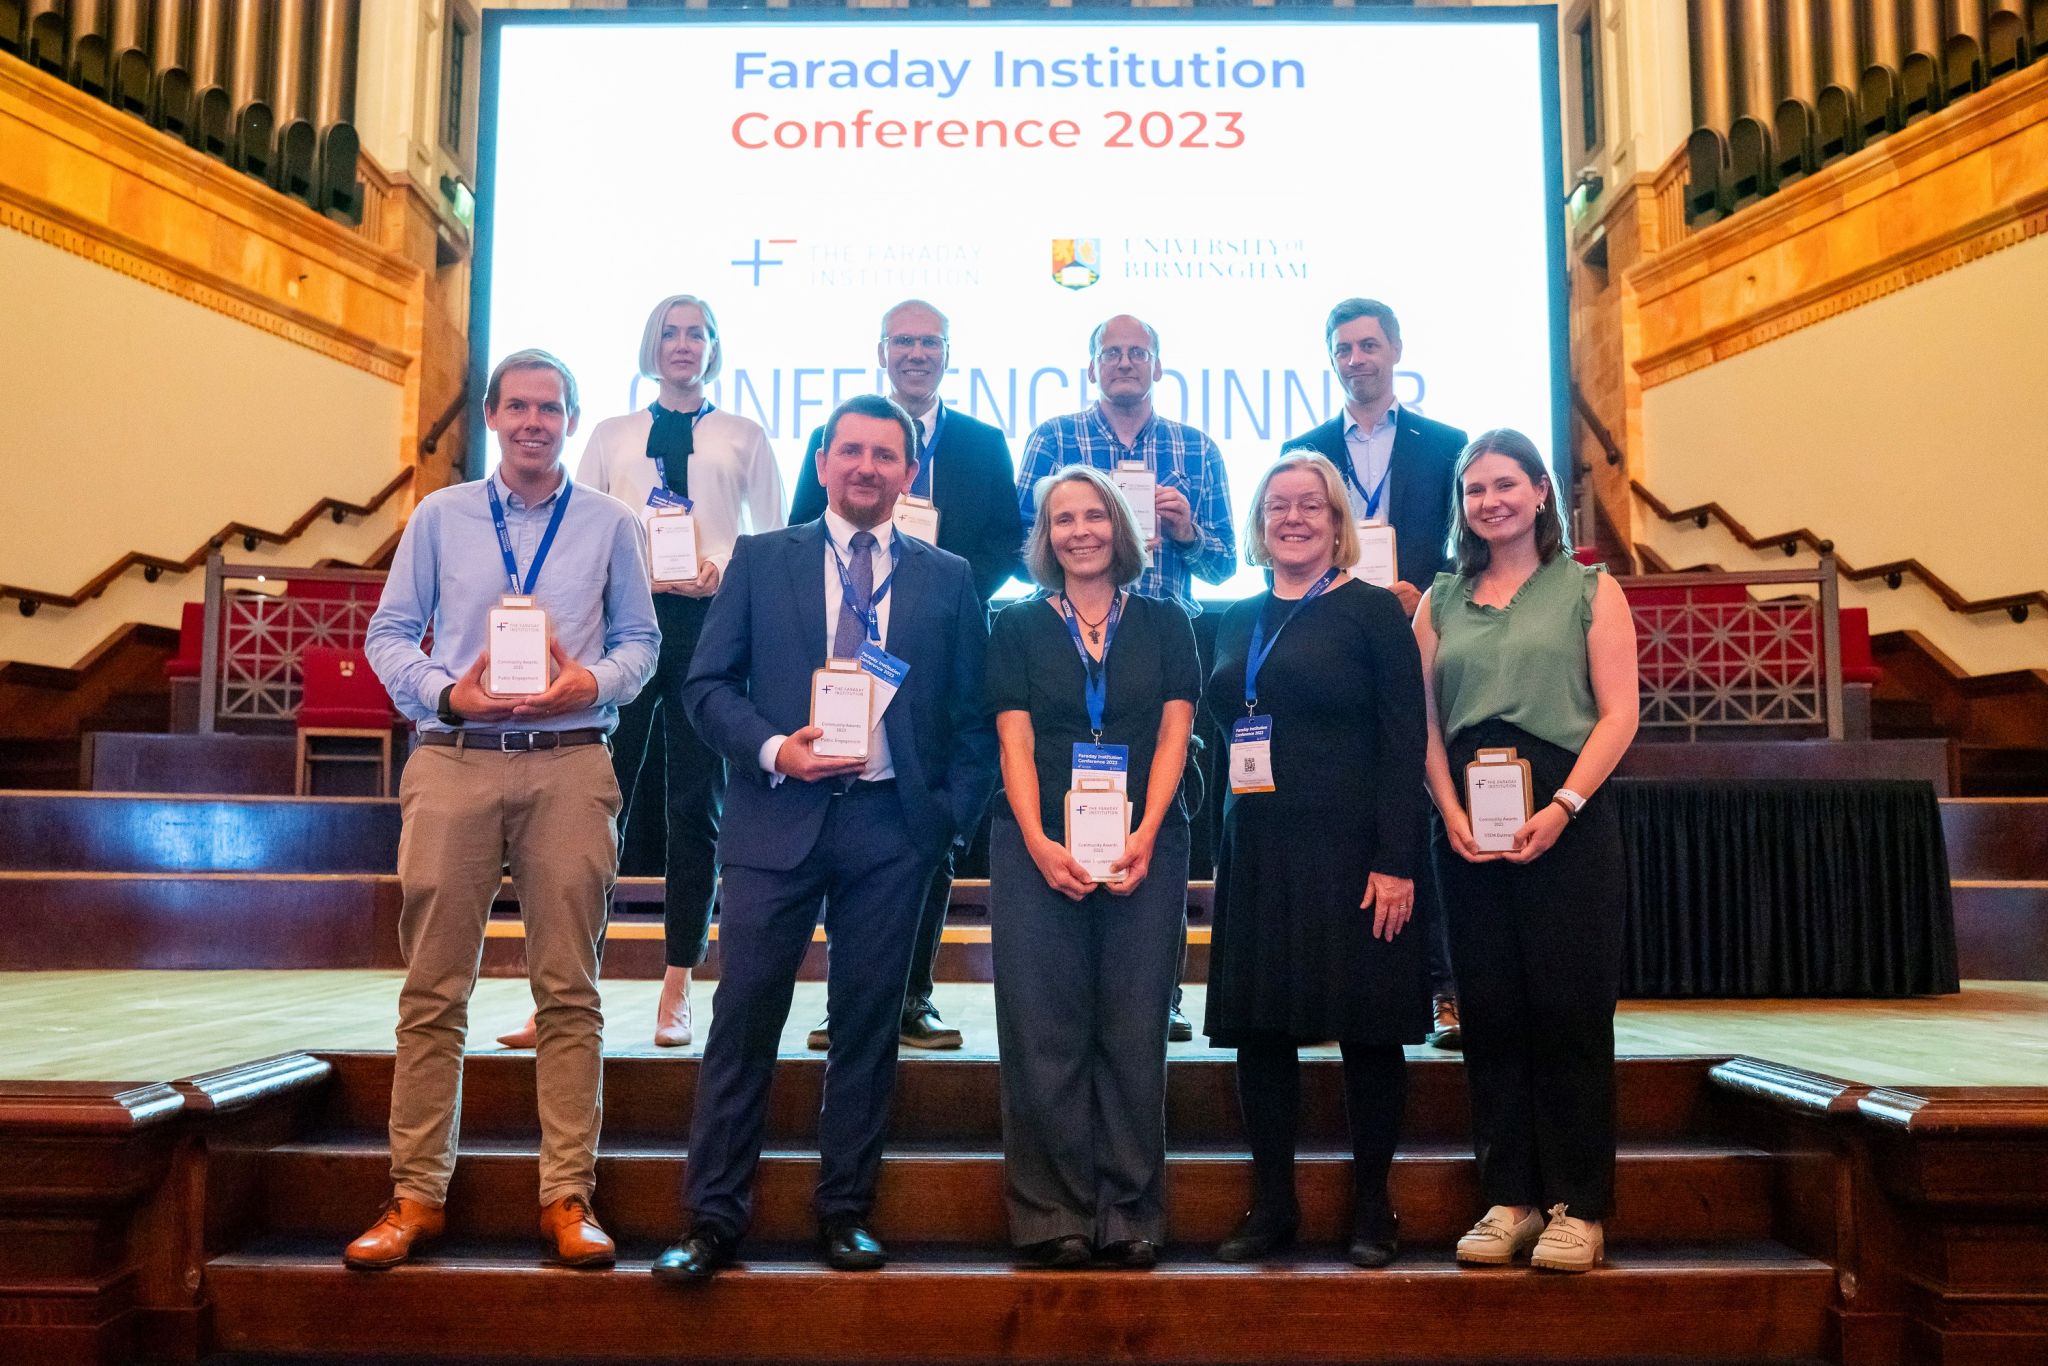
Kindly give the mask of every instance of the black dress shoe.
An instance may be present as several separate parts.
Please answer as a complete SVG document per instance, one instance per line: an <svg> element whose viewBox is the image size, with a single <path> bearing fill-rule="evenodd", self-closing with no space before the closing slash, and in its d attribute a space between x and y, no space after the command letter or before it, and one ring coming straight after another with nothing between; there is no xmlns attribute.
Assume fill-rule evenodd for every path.
<svg viewBox="0 0 2048 1366"><path fill-rule="evenodd" d="M848 1218L831 1221L821 1225L819 1236L820 1253L827 1264L835 1270L854 1271L879 1269L886 1264L886 1250L867 1230L859 1219Z"/></svg>
<svg viewBox="0 0 2048 1366"><path fill-rule="evenodd" d="M1215 1255L1219 1261L1238 1263L1261 1260L1292 1245L1296 1235L1299 1216L1297 1211L1281 1217L1269 1216L1255 1210L1246 1216L1236 1231L1217 1248Z"/></svg>
<svg viewBox="0 0 2048 1366"><path fill-rule="evenodd" d="M946 1025L929 1001L919 1000L907 1003L901 1017L899 1037L901 1044L916 1048L936 1050L958 1049L963 1046L963 1037L960 1031Z"/></svg>
<svg viewBox="0 0 2048 1366"><path fill-rule="evenodd" d="M1093 1252L1089 1240L1080 1235L1066 1235L1027 1245L1019 1249L1020 1261L1026 1265L1041 1268L1060 1268L1081 1266L1090 1262Z"/></svg>
<svg viewBox="0 0 2048 1366"><path fill-rule="evenodd" d="M1388 1213L1356 1228L1348 1248L1348 1258L1354 1265L1365 1268L1378 1268L1387 1266L1397 1258L1399 1248L1398 1217Z"/></svg>
<svg viewBox="0 0 2048 1366"><path fill-rule="evenodd" d="M1104 1246L1099 1253L1099 1259L1107 1265L1127 1269L1150 1270L1156 1265L1158 1258L1157 1244L1147 1239L1131 1239L1113 1242Z"/></svg>
<svg viewBox="0 0 2048 1366"><path fill-rule="evenodd" d="M1169 1007L1168 1028L1168 1042L1187 1042L1193 1040L1193 1030L1191 1024L1177 1004Z"/></svg>
<svg viewBox="0 0 2048 1366"><path fill-rule="evenodd" d="M654 1278L665 1282L683 1284L708 1281L720 1270L732 1264L736 1258L737 1240L717 1229L695 1229L656 1258L651 1268Z"/></svg>

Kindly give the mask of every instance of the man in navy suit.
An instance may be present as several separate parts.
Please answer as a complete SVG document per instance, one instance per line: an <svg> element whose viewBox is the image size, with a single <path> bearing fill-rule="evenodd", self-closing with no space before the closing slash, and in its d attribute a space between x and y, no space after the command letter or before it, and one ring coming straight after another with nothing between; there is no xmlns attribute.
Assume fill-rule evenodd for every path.
<svg viewBox="0 0 2048 1366"><path fill-rule="evenodd" d="M1392 385L1403 350L1398 318L1390 307L1376 300L1352 297L1337 304L1326 320L1326 348L1346 395L1346 407L1330 420L1285 444L1286 449L1309 447L1328 457L1344 477L1352 516L1386 521L1394 527L1399 581L1390 587L1410 615L1437 573L1451 569L1447 548L1457 460L1468 439L1464 431L1427 418L1399 404ZM1441 909L1433 883L1418 886L1416 902L1425 937L1434 997L1431 1043L1453 1049L1461 1042L1455 983Z"/></svg>
<svg viewBox="0 0 2048 1366"><path fill-rule="evenodd" d="M1419 415L1399 402L1394 393L1394 373L1403 353L1399 322L1392 308L1376 300L1354 298L1341 301L1327 317L1326 348L1346 396L1345 408L1328 421L1285 443L1286 448L1310 447L1329 458L1345 478L1353 517L1383 519L1394 527L1400 580L1391 588L1411 615L1436 574L1451 567L1446 549L1456 460L1468 438L1464 431Z"/></svg>
<svg viewBox="0 0 2048 1366"><path fill-rule="evenodd" d="M936 545L969 561L977 594L984 604L1007 579L1022 572L1020 553L1024 535L1015 489L1015 470L1003 431L944 403L938 394L950 361L949 321L937 308L919 299L900 302L883 315L876 355L889 377L890 397L910 415L918 428L918 468L906 493L933 504L938 521ZM949 849L936 868L925 895L902 1012L899 1040L906 1045L926 1049L956 1049L962 1045L962 1034L942 1021L932 1002L936 958L950 900L954 867ZM826 493L813 464L823 436L823 428L813 432L797 479L789 520L792 525L817 519L826 509ZM823 1022L808 1035L811 1049L828 1048L829 1022Z"/></svg>
<svg viewBox="0 0 2048 1366"><path fill-rule="evenodd" d="M694 727L732 766L719 842L721 974L697 1089L684 1194L690 1231L652 1267L662 1280L705 1280L732 1261L747 1224L772 1074L799 967L822 909L828 940L828 1005L833 1025L819 1130L822 1163L816 1197L821 1254L837 1270L879 1268L885 1252L867 1229L895 1074L899 1017L920 907L934 867L953 842L972 834L996 780L996 745L984 698L985 613L965 560L891 528L891 511L917 471L915 426L888 398L851 398L831 414L815 464L828 500L821 520L739 540L695 651L683 695ZM883 654L882 675L901 679L871 730L866 759L830 759L813 748L822 731L809 723L813 672L864 655Z"/></svg>

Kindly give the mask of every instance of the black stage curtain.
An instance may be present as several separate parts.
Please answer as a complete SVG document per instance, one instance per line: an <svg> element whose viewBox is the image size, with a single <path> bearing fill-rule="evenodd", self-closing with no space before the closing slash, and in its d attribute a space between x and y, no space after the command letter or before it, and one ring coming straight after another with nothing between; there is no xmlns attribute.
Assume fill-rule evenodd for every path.
<svg viewBox="0 0 2048 1366"><path fill-rule="evenodd" d="M1949 874L1937 800L1928 783L1901 781L1664 781L1615 779L1611 784L1623 825L1630 889L1622 983L1624 997L1885 997L1954 992L1959 989Z"/></svg>

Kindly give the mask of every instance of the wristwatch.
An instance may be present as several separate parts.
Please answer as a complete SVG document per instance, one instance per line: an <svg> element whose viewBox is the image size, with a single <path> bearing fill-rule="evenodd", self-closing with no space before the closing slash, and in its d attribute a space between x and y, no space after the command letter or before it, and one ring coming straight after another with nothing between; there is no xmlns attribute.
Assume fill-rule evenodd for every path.
<svg viewBox="0 0 2048 1366"><path fill-rule="evenodd" d="M455 712L452 706L452 694L456 685L450 684L441 691L437 703L437 715L441 722L452 727L459 727L465 724L465 718Z"/></svg>
<svg viewBox="0 0 2048 1366"><path fill-rule="evenodd" d="M1568 788L1559 788L1554 795L1553 802L1562 806L1566 809L1569 819L1576 820L1586 803L1586 798Z"/></svg>

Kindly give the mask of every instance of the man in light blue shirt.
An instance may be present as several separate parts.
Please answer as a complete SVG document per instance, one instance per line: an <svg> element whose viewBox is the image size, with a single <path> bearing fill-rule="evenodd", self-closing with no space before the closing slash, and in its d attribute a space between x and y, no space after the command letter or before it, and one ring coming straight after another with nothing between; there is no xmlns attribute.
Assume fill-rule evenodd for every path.
<svg viewBox="0 0 2048 1366"><path fill-rule="evenodd" d="M616 864L620 796L606 743L620 704L637 694L654 670L659 643L640 525L623 503L571 482L559 457L577 421L576 381L561 361L542 351L523 351L502 360L487 383L484 416L500 447L500 468L486 480L442 489L422 501L403 535L364 645L372 666L402 713L417 723L420 740L401 781L400 938L408 972L400 997L389 1129L394 1192L379 1220L346 1250L345 1263L362 1271L394 1267L441 1232L456 1149L467 1009L501 872L508 868L519 894L538 1033L535 1068L541 1129L539 1226L554 1261L571 1266L609 1266L616 1252L590 1210L601 1114L601 1005L595 979ZM488 693L488 619L508 595L545 611L552 662L544 691L515 699Z"/></svg>

